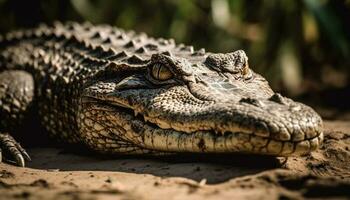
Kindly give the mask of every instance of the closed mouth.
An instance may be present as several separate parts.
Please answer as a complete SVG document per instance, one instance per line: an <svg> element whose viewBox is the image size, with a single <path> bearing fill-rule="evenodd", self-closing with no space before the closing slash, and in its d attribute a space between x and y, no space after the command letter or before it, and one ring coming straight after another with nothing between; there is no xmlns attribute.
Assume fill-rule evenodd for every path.
<svg viewBox="0 0 350 200"><path fill-rule="evenodd" d="M113 102L108 102L94 98L85 98L83 102L92 102L106 106L113 111L125 116L129 119L134 119L128 121L128 122L132 128L133 134L137 135L137 144L145 148L162 151L175 152L196 152L219 153L229 153L238 152L279 156L286 156L303 155L315 150L323 143L323 133L319 132L313 137L298 141L286 141L278 140L265 136L258 135L254 132L238 131L226 131L222 133L215 130L202 130L194 131L190 133L169 128L165 129L160 127L156 123L152 123L150 119L146 119L142 114L137 114L130 108L124 107L126 106L117 105Z"/></svg>

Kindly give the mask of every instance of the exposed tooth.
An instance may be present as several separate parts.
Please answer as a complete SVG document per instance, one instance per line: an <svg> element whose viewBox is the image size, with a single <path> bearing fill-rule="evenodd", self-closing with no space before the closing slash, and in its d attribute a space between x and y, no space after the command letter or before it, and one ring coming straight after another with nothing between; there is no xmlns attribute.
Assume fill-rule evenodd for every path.
<svg viewBox="0 0 350 200"><path fill-rule="evenodd" d="M134 115L136 118L138 114L137 110L134 110Z"/></svg>

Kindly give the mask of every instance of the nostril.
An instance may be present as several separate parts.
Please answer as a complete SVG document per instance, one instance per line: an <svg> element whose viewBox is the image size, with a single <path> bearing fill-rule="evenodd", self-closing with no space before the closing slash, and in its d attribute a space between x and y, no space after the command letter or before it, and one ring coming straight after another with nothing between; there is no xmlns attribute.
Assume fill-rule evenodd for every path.
<svg viewBox="0 0 350 200"><path fill-rule="evenodd" d="M277 93L275 93L268 99L271 101L281 104L286 105L286 102L284 98L281 94Z"/></svg>
<svg viewBox="0 0 350 200"><path fill-rule="evenodd" d="M243 98L238 102L250 104L258 107L262 107L264 106L263 102L257 99L252 98L248 97L249 98Z"/></svg>

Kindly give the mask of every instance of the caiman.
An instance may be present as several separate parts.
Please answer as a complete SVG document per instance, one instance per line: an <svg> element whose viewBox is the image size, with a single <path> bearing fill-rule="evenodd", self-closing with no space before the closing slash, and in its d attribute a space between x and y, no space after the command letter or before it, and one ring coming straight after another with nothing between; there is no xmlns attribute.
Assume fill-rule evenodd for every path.
<svg viewBox="0 0 350 200"><path fill-rule="evenodd" d="M274 92L264 78L249 67L248 58L243 50L226 53L211 53L201 49L194 51L193 47L175 43L172 39L155 38L149 37L144 33L137 33L105 25L78 24L73 22L64 24L40 25L36 28L14 31L0 37L0 149L5 157L12 159L20 166L24 166L26 161L31 159L23 147L14 139L13 134L22 125L25 118L37 119L51 138L70 144L81 144L92 150L106 154L152 154L172 152L223 153L238 153L261 154L286 157L304 155L317 149L323 142L322 119L313 109ZM28 134L35 131L27 129Z"/></svg>

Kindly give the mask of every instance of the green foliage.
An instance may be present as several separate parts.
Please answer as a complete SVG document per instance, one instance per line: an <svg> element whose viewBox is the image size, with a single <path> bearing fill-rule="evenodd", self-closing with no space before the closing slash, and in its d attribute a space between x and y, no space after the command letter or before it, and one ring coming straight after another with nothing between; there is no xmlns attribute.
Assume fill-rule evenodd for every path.
<svg viewBox="0 0 350 200"><path fill-rule="evenodd" d="M174 38L179 42L193 45L198 48L204 47L213 52L228 52L239 49L246 50L250 59L250 66L268 78L274 88L297 94L314 88L305 84L309 81L317 82L320 88L333 86L342 87L350 84L348 75L340 81L335 79L329 79L327 75L349 74L350 58L350 2L343 0L283 0L252 0L248 1L240 0L146 0L142 1L130 0L35 0L31 1L9 0L0 0L0 32L6 32L14 29L32 27L42 22L50 23L56 20L65 21L89 21L93 23L106 23L128 29L145 32L156 37Z"/></svg>

